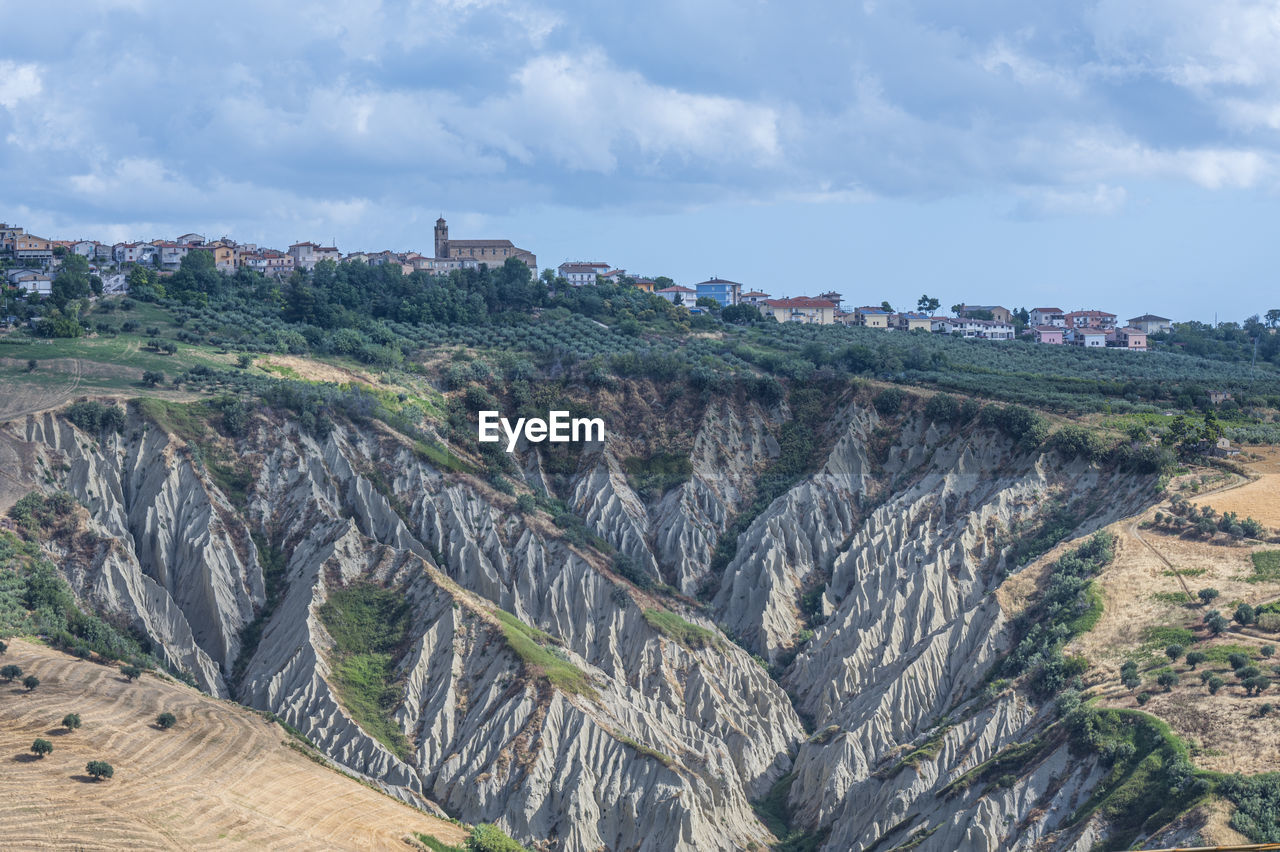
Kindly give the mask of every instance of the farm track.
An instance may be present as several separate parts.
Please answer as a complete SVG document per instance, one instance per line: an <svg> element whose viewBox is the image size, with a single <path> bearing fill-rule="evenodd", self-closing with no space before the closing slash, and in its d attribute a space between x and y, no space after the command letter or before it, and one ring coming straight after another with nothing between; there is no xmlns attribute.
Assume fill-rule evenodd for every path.
<svg viewBox="0 0 1280 852"><path fill-rule="evenodd" d="M0 837L5 848L22 849L404 849L403 837L410 831L425 832L451 843L462 843L466 834L459 826L430 817L307 758L284 743L289 736L277 725L233 703L213 699L187 687L148 675L130 684L114 668L87 662L16 639L3 659L41 678L40 688L30 694L16 683L0 683ZM86 762L104 759L116 769L114 779L96 783L83 775ZM52 741L55 751L43 760L33 760L28 748L37 736ZM67 712L80 713L84 727L68 734L57 725ZM162 731L152 723L165 710L179 719L174 730Z"/></svg>

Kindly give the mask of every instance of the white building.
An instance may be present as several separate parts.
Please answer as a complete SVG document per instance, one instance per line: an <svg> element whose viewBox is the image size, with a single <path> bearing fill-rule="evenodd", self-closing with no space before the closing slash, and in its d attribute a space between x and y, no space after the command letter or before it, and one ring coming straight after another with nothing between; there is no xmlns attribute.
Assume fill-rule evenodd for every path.
<svg viewBox="0 0 1280 852"><path fill-rule="evenodd" d="M1033 308L1029 313L1029 321L1028 325L1032 327L1053 326L1066 328L1065 312L1061 308L1047 307Z"/></svg>
<svg viewBox="0 0 1280 852"><path fill-rule="evenodd" d="M587 286L597 284L597 275L604 275L610 271L610 264L598 262L565 262L558 267L558 275L564 278L573 286Z"/></svg>
<svg viewBox="0 0 1280 852"><path fill-rule="evenodd" d="M35 294L41 296L47 296L51 294L52 277L45 272L27 269L11 270L7 277L10 284L30 294Z"/></svg>

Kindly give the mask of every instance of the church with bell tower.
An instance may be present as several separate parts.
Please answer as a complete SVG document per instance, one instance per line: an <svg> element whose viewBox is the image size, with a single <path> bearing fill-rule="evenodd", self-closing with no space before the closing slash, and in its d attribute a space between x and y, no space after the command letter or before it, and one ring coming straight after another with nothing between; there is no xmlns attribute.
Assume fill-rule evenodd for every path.
<svg viewBox="0 0 1280 852"><path fill-rule="evenodd" d="M442 217L437 219L434 230L434 247L435 257L439 259L473 259L478 263L484 263L493 268L501 265L510 257L515 257L528 265L536 275L537 270L536 257L533 253L515 246L510 240L482 239L450 240L447 221Z"/></svg>

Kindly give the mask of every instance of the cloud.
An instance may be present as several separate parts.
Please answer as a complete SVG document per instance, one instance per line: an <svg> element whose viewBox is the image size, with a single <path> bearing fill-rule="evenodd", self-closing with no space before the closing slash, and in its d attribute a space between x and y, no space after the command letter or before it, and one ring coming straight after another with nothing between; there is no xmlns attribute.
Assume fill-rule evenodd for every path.
<svg viewBox="0 0 1280 852"><path fill-rule="evenodd" d="M32 63L20 64L0 59L0 107L11 109L22 100L38 96L43 91L39 67Z"/></svg>
<svg viewBox="0 0 1280 852"><path fill-rule="evenodd" d="M544 202L575 208L689 209L709 203L836 202L877 198L932 199L996 192L1022 216L1110 215L1124 208L1126 183L1156 179L1217 190L1275 190L1280 149L1280 14L1273 3L1231 0L1209 6L1186 0L1100 0L1093 4L995 4L981 9L940 0L893 4L792 4L759 0L747 14L726 0L653 0L643 11L572 0L323 0L301 13L294 4L232 0L217 8L139 0L82 4L52 0L46 16L78 21L75 30L52 32L35 17L8 22L0 40L0 171L6 194L73 220L137 222L187 214L215 223L244 215L264 231L274 221L337 221L356 212L416 229L428 210L496 214Z"/></svg>

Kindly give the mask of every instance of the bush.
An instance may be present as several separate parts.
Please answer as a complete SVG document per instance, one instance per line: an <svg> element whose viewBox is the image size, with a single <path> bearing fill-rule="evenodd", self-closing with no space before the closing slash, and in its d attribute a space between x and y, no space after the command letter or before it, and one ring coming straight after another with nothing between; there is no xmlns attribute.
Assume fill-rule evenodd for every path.
<svg viewBox="0 0 1280 852"><path fill-rule="evenodd" d="M164 372L159 371L154 371L148 370L143 372L141 380L142 384L148 387L154 387L159 384L163 384L165 380Z"/></svg>
<svg viewBox="0 0 1280 852"><path fill-rule="evenodd" d="M1243 626L1247 626L1253 623L1256 619L1256 613L1253 607L1244 603L1240 603L1237 607L1233 616L1234 620Z"/></svg>
<svg viewBox="0 0 1280 852"><path fill-rule="evenodd" d="M53 746L51 742L45 739L36 738L30 748L31 752L41 759L53 751Z"/></svg>
<svg viewBox="0 0 1280 852"><path fill-rule="evenodd" d="M125 423L125 412L117 405L100 403L93 401L81 401L72 404L66 411L66 416L71 422L84 431L93 434L105 432L122 431Z"/></svg>
<svg viewBox="0 0 1280 852"><path fill-rule="evenodd" d="M961 403L954 397L945 393L938 393L931 398L924 408L925 417L936 423L953 423L958 420L961 410Z"/></svg>
<svg viewBox="0 0 1280 852"><path fill-rule="evenodd" d="M1205 661L1207 659L1207 655L1203 652L1194 650L1187 653L1185 657L1186 663L1194 670L1198 664Z"/></svg>
<svg viewBox="0 0 1280 852"><path fill-rule="evenodd" d="M1197 594L1203 605L1207 605L1221 595L1218 589L1207 587L1199 590Z"/></svg>
<svg viewBox="0 0 1280 852"><path fill-rule="evenodd" d="M0 640L0 655L4 655L7 651L8 645L4 642Z"/></svg>
<svg viewBox="0 0 1280 852"><path fill-rule="evenodd" d="M1151 694L1145 691L1140 693L1136 696L1136 700L1139 706L1143 706L1149 702L1151 698Z"/></svg>
<svg viewBox="0 0 1280 852"><path fill-rule="evenodd" d="M176 718L171 712L162 712L157 716L156 721L157 726L164 730L168 730L176 725Z"/></svg>
<svg viewBox="0 0 1280 852"><path fill-rule="evenodd" d="M614 556L613 567L614 572L626 579L642 590L650 590L654 585L654 581L631 557L623 553L619 553Z"/></svg>
<svg viewBox="0 0 1280 852"><path fill-rule="evenodd" d="M1207 687L1210 694L1216 694L1225 684L1225 680L1216 675L1212 675L1206 682Z"/></svg>
<svg viewBox="0 0 1280 852"><path fill-rule="evenodd" d="M527 848L517 842L495 825L484 823L475 826L468 838L466 848L472 852L528 852Z"/></svg>
<svg viewBox="0 0 1280 852"><path fill-rule="evenodd" d="M113 777L114 771L113 767L107 762L99 760L89 761L86 765L86 773L96 780L108 779Z"/></svg>
<svg viewBox="0 0 1280 852"><path fill-rule="evenodd" d="M1256 626L1260 629L1267 632L1280 632L1280 613L1270 612L1259 614L1257 619Z"/></svg>
<svg viewBox="0 0 1280 852"><path fill-rule="evenodd" d="M121 666L120 672L131 682L137 680L144 671L139 667L134 665Z"/></svg>
<svg viewBox="0 0 1280 852"><path fill-rule="evenodd" d="M69 713L64 716L60 724L69 731L74 731L81 727L81 717L75 713Z"/></svg>
<svg viewBox="0 0 1280 852"><path fill-rule="evenodd" d="M40 681L38 677L34 675L27 675L22 682L24 687L28 692L32 692L40 685Z"/></svg>
<svg viewBox="0 0 1280 852"><path fill-rule="evenodd" d="M1165 652L1168 658L1173 661L1178 660L1184 653L1184 649L1182 645L1178 644L1172 644L1166 647Z"/></svg>
<svg viewBox="0 0 1280 852"><path fill-rule="evenodd" d="M15 679L22 676L22 670L20 666L11 664L0 667L0 677L4 678L6 682L11 682Z"/></svg>
<svg viewBox="0 0 1280 852"><path fill-rule="evenodd" d="M873 404L878 413L884 417L890 417L899 413L907 395L900 389L893 386L885 389L874 397Z"/></svg>
<svg viewBox="0 0 1280 852"><path fill-rule="evenodd" d="M1171 691L1173 687L1179 683L1180 678L1178 674L1171 669L1165 669L1158 673L1157 678L1157 683L1167 691Z"/></svg>

